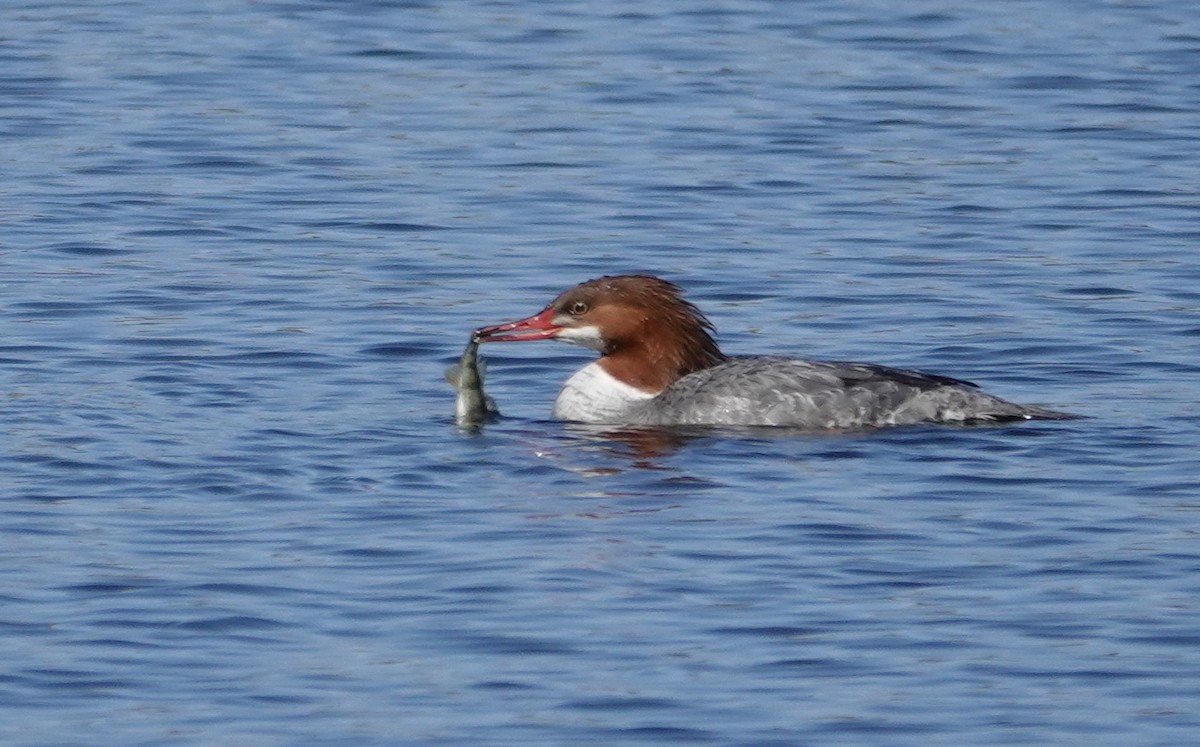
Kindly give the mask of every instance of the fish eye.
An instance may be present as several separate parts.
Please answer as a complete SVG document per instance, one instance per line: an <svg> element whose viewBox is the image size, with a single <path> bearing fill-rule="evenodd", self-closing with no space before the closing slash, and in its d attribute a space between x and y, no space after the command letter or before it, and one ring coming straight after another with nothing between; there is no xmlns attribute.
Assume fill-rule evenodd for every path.
<svg viewBox="0 0 1200 747"><path fill-rule="evenodd" d="M569 308L569 313L573 315L580 315L586 313L588 310L588 306L585 302L579 301L575 301Z"/></svg>

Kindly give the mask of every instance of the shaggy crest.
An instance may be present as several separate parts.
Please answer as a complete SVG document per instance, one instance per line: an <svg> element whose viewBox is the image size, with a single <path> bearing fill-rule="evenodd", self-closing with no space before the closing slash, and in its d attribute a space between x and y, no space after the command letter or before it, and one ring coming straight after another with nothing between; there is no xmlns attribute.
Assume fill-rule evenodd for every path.
<svg viewBox="0 0 1200 747"><path fill-rule="evenodd" d="M715 328L697 307L682 298L680 287L651 275L634 275L601 276L562 293L550 306L560 313L603 322L606 342L604 365L612 374L641 388L656 392L686 374L710 367L726 360L714 338Z"/></svg>

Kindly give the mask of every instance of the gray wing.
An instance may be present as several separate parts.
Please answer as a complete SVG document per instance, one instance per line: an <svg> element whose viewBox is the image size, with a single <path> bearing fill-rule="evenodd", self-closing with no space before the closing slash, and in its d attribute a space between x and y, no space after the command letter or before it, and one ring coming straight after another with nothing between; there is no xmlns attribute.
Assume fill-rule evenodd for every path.
<svg viewBox="0 0 1200 747"><path fill-rule="evenodd" d="M735 359L681 378L640 409L637 415L638 422L653 424L695 424L770 425L818 429L829 429L927 422L958 422L1026 418L1030 410L984 393L967 381L916 371L869 364L755 357Z"/></svg>

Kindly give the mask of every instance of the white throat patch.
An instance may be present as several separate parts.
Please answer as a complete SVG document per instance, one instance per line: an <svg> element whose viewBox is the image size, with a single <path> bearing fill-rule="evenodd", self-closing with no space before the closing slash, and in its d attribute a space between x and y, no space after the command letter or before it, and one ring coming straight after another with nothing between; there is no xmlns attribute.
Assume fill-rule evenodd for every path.
<svg viewBox="0 0 1200 747"><path fill-rule="evenodd" d="M575 327L563 327L555 335L555 339L561 341L581 346L598 351L603 352L605 343L600 331L599 327L592 325Z"/></svg>

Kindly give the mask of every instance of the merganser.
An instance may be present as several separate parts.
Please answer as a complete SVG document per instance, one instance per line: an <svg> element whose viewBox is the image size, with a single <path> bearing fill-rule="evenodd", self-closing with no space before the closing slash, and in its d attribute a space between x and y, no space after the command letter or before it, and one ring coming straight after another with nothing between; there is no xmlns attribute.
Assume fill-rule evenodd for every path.
<svg viewBox="0 0 1200 747"><path fill-rule="evenodd" d="M974 423L1073 418L1071 414L1012 403L981 391L973 383L945 376L866 363L804 360L764 356L725 356L714 339L715 328L696 306L683 299L678 286L650 275L615 275L589 280L561 293L547 307L527 319L476 329L477 339L488 342L554 339L598 350L600 358L579 370L564 383L552 409L557 419L598 424L780 426L817 430L828 430L926 423Z"/></svg>

